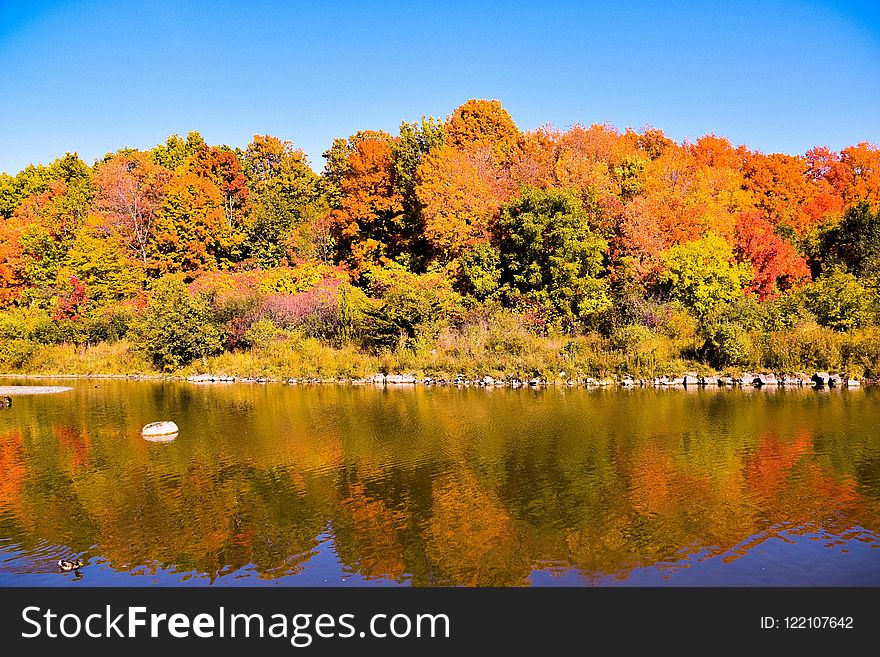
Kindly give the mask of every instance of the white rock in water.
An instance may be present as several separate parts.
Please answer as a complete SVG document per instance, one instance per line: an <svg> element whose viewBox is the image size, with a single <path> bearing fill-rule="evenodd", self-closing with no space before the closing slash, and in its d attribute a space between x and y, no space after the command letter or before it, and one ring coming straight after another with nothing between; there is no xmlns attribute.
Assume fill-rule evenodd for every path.
<svg viewBox="0 0 880 657"><path fill-rule="evenodd" d="M159 441L168 441L173 440L178 435L179 429L175 423L170 421L163 421L151 423L143 427L141 436L148 440Z"/></svg>

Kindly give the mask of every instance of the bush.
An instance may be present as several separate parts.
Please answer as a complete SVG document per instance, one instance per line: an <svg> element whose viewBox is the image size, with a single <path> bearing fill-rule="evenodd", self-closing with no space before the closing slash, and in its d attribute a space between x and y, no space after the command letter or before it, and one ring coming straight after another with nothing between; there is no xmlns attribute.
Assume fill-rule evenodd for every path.
<svg viewBox="0 0 880 657"><path fill-rule="evenodd" d="M39 346L37 343L27 339L13 339L0 341L0 361L5 369L16 370L23 368L31 359L37 351Z"/></svg>
<svg viewBox="0 0 880 657"><path fill-rule="evenodd" d="M880 329L872 327L863 331L855 332L848 336L842 347L841 354L845 366L850 373L857 376L861 374L873 378L880 377Z"/></svg>
<svg viewBox="0 0 880 657"><path fill-rule="evenodd" d="M272 345L282 334L272 321L267 319L263 319L255 322L246 330L242 338L241 343L245 346L258 349L266 349Z"/></svg>
<svg viewBox="0 0 880 657"><path fill-rule="evenodd" d="M840 270L836 270L829 275L824 276L804 287L802 292L807 308L813 313L820 324L839 331L846 331L861 326L868 321L874 294L853 275Z"/></svg>
<svg viewBox="0 0 880 657"><path fill-rule="evenodd" d="M718 369L729 366L746 365L750 362L752 344L748 332L740 326L732 323L721 323L711 328L703 348L704 356L709 363Z"/></svg>
<svg viewBox="0 0 880 657"><path fill-rule="evenodd" d="M460 260L461 264L461 283L465 293L471 294L477 299L482 301L493 296L497 291L500 285L501 276L500 263L500 254L497 248L488 243L483 242L475 245L463 253Z"/></svg>
<svg viewBox="0 0 880 657"><path fill-rule="evenodd" d="M0 339L4 340L17 339L28 339L36 342L49 343L55 341L55 326L46 310L35 308L11 308L0 313Z"/></svg>
<svg viewBox="0 0 880 657"><path fill-rule="evenodd" d="M815 324L801 326L793 330L777 332L755 332L751 334L755 363L772 370L786 372L811 369L830 370L838 370L843 366L842 347L846 339L846 335Z"/></svg>
<svg viewBox="0 0 880 657"><path fill-rule="evenodd" d="M461 309L461 298L452 289L447 279L435 274L416 275L398 267L392 269L372 270L369 274L371 292L379 297L365 311L364 341L372 346L391 348L402 346L413 348L418 340L436 338L440 331Z"/></svg>
<svg viewBox="0 0 880 657"><path fill-rule="evenodd" d="M133 329L135 346L149 355L156 367L168 371L172 371L192 361L222 351L222 332L218 324L214 310L206 297L201 294L191 295L181 278L174 276L166 276L155 282L151 289L151 297L145 313L134 323Z"/></svg>

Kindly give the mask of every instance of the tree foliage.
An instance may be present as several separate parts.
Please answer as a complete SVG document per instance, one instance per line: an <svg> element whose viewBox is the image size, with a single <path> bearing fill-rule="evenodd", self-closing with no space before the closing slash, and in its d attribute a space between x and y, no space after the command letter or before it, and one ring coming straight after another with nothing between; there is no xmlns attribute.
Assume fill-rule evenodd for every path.
<svg viewBox="0 0 880 657"><path fill-rule="evenodd" d="M431 340L444 340L470 322L520 327L498 342L523 354L520 331L566 332L572 340L607 340L611 350L631 351L639 369L680 356L737 367L762 349L756 330L798 331L816 321L839 332L877 322L880 255L880 149L866 141L837 151L819 145L802 154L761 153L712 133L679 144L654 127L620 130L609 124L576 124L564 130L547 125L522 132L499 101L470 99L441 120L430 117L400 124L397 135L367 129L332 141L319 174L302 151L286 138L257 134L243 149L207 144L198 132L172 136L150 150L120 149L87 166L75 153L0 176L0 327L34 323L9 351L30 358L32 341L79 343L118 337L137 324L141 343L160 367L173 368L216 349L223 332L225 348L270 347L278 340L316 339L371 349L426 349ZM156 328L179 320L187 328L179 341ZM195 316L201 317L207 351L196 348ZM175 280L192 282L193 290L183 296ZM162 317L162 302L177 310ZM602 336L577 336L595 328Z"/></svg>
<svg viewBox="0 0 880 657"><path fill-rule="evenodd" d="M728 303L742 295L744 286L750 282L752 274L749 266L735 262L733 251L729 243L717 235L711 233L704 238L671 247L664 255L666 270L660 282L667 287L670 297L691 309L698 318L704 319L720 304Z"/></svg>
<svg viewBox="0 0 880 657"><path fill-rule="evenodd" d="M168 276L158 279L151 289L151 298L148 306L133 328L134 343L149 355L156 367L165 370L173 370L196 359L218 352L222 347L222 334L215 320L214 312L209 300L200 294L192 295L180 277Z"/></svg>
<svg viewBox="0 0 880 657"><path fill-rule="evenodd" d="M606 308L609 303L605 281L601 278L604 252L608 243L589 229L588 216L577 196L569 191L525 188L521 196L503 207L499 219L499 231L501 255L501 281L511 296L522 295L550 311L552 316L566 324L584 320Z"/></svg>

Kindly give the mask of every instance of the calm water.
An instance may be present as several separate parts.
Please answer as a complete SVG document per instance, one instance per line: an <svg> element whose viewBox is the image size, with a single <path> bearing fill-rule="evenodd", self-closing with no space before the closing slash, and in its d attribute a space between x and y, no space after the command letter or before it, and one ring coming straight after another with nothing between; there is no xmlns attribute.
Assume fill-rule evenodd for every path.
<svg viewBox="0 0 880 657"><path fill-rule="evenodd" d="M399 388L95 381L56 381L76 388L64 394L16 398L12 408L0 410L0 585L624 585L880 585L880 389L821 392L812 390L744 391ZM144 423L172 419L181 427L178 439L168 444L149 443L139 436ZM87 563L79 575L57 572L56 560L79 556Z"/></svg>

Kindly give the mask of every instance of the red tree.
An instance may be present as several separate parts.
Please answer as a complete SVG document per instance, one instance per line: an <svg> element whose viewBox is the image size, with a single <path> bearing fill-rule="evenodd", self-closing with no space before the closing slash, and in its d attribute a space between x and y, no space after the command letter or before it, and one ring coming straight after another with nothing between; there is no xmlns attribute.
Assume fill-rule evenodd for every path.
<svg viewBox="0 0 880 657"><path fill-rule="evenodd" d="M748 291L755 293L761 300L774 298L779 291L787 290L810 277L810 272L803 257L798 254L793 245L774 232L772 224L761 216L761 212L753 210L741 213L736 222L734 251L738 260L750 262L754 270L754 280Z"/></svg>

